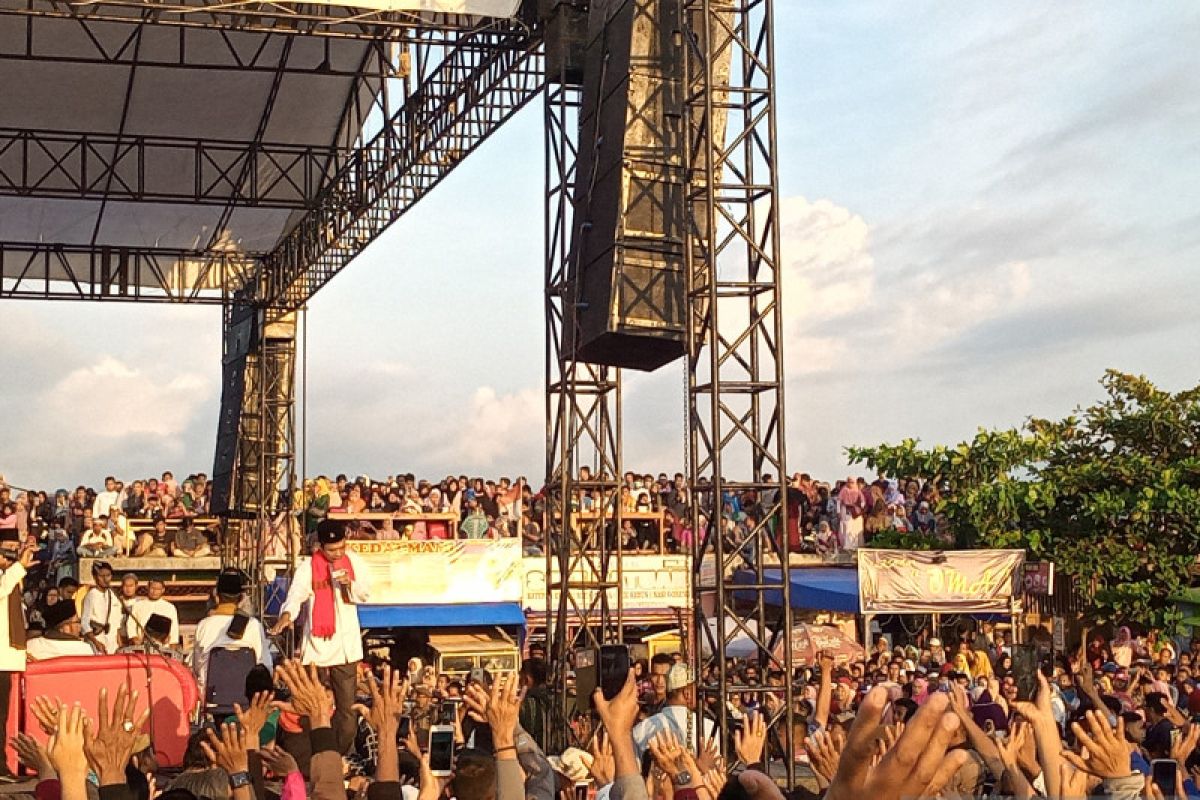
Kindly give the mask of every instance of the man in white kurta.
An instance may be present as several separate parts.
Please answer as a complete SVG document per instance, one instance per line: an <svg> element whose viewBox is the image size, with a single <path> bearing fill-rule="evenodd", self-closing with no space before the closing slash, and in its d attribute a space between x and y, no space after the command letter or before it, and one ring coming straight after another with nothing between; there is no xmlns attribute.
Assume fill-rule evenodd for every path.
<svg viewBox="0 0 1200 800"><path fill-rule="evenodd" d="M298 565L278 622L272 629L273 635L293 625L303 610L304 636L301 648L301 661L305 664L314 664L326 671L335 695L335 710L332 725L340 752L346 752L353 743L357 727L352 709L355 699L358 663L363 659L362 637L356 605L369 601L369 583L366 565L355 553L347 551L345 525L339 521L325 520L318 527L317 535L319 546L312 558L301 560ZM314 575L329 575L328 580L314 579Z"/></svg>
<svg viewBox="0 0 1200 800"><path fill-rule="evenodd" d="M196 625L194 646L192 653L192 667L198 683L201 697L206 699L208 664L213 650L246 648L253 652L257 663L272 670L273 664L269 642L264 628L259 620L252 617L246 620L245 628L240 636L230 636L230 627L239 611L239 606L244 590L242 574L227 569L218 576L216 589L218 604Z"/></svg>
<svg viewBox="0 0 1200 800"><path fill-rule="evenodd" d="M81 619L84 639L92 644L102 654L115 654L119 646L118 636L122 619L122 604L120 598L111 586L113 571L111 565L106 562L98 561L93 564L92 573L95 584L88 588L82 604Z"/></svg>
<svg viewBox="0 0 1200 800"><path fill-rule="evenodd" d="M25 671L26 658L25 625L23 616L21 583L33 558L33 550L28 548L21 549L14 529L4 533L4 539L0 544L0 602L5 604L4 619L0 619L0 720L8 721L10 703L16 692L17 673ZM11 774L5 764L0 759L0 774L7 776Z"/></svg>
<svg viewBox="0 0 1200 800"><path fill-rule="evenodd" d="M181 637L177 610L174 604L165 598L165 585L161 579L150 579L147 584L147 596L133 606L132 615L137 624L138 634L137 639L141 639L141 632L144 628L150 616L157 614L168 618L171 622L171 629L166 641L168 645L180 645Z"/></svg>

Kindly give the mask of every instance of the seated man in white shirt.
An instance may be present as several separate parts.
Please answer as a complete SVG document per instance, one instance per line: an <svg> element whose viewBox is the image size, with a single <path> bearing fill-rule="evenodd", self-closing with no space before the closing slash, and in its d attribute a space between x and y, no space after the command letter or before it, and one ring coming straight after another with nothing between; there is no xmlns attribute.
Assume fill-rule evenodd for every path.
<svg viewBox="0 0 1200 800"><path fill-rule="evenodd" d="M671 731L678 741L693 752L701 752L701 746L697 739L694 712L697 702L694 679L689 668L682 664L674 664L667 675L667 698L662 711L644 720L633 728L632 734L637 755L640 760L648 748L649 741L657 734L665 730ZM703 721L705 742L714 735L715 727L713 721L705 717Z"/></svg>
<svg viewBox="0 0 1200 800"><path fill-rule="evenodd" d="M133 606L132 615L138 626L145 629L148 619L153 615L159 615L167 618L170 623L170 630L166 640L168 645L180 645L181 639L178 612L174 604L165 598L166 584L160 579L150 579L147 584L147 593L146 597Z"/></svg>
<svg viewBox="0 0 1200 800"><path fill-rule="evenodd" d="M82 626L73 600L63 599L49 607L44 614L46 630L42 636L28 640L26 647L27 656L31 660L39 661L57 657L79 655L95 655L95 649L80 637Z"/></svg>
<svg viewBox="0 0 1200 800"><path fill-rule="evenodd" d="M108 520L106 516L93 519L91 529L83 533L77 553L81 558L105 558L113 556L117 552L111 532L107 528Z"/></svg>
<svg viewBox="0 0 1200 800"><path fill-rule="evenodd" d="M151 614L145 622L142 628L142 637L138 643L125 646L118 652L123 653L154 654L161 655L182 662L184 661L184 654L179 649L172 647L168 639L172 629L172 621L163 615Z"/></svg>
<svg viewBox="0 0 1200 800"><path fill-rule="evenodd" d="M212 651L223 648L248 648L254 652L257 663L272 669L273 662L265 629L259 620L239 613L238 607L244 590L244 576L236 570L225 570L218 577L216 588L218 603L197 626L192 659L192 667L200 688L200 697L205 698L208 662ZM238 625L231 631L236 620Z"/></svg>

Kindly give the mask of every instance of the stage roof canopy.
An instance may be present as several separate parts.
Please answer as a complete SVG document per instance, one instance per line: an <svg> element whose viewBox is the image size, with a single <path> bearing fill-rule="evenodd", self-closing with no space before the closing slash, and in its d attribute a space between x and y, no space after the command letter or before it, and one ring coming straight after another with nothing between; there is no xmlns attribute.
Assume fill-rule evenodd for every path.
<svg viewBox="0 0 1200 800"><path fill-rule="evenodd" d="M357 8L342 4L218 3L213 0L155 3L137 0L68 4L46 0L0 0L0 245L59 245L60 268L49 277L66 281L103 247L181 252L159 268L193 274L203 266L188 263L187 253L215 253L225 258L257 258L273 250L302 217L372 123L384 79L398 72L400 44L424 27L442 31L488 24L485 15L513 15L519 0L382 0ZM129 278L141 284L157 284L163 279L144 270ZM386 21L373 29L349 22L369 17ZM302 22L289 23L290 9L303 9ZM327 24L313 23L315 7L327 16ZM246 14L241 24L230 15Z"/></svg>

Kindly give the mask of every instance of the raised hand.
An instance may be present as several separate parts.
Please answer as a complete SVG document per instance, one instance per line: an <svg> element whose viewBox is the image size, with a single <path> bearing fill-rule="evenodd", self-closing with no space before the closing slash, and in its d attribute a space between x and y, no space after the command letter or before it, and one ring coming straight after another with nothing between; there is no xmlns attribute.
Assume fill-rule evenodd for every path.
<svg viewBox="0 0 1200 800"><path fill-rule="evenodd" d="M299 768L294 758L285 750L272 744L257 751L264 766L275 776L282 778L294 772L298 772Z"/></svg>
<svg viewBox="0 0 1200 800"><path fill-rule="evenodd" d="M56 778L56 771L45 748L29 735L22 733L18 733L9 740L9 745L17 755L19 762L27 768L36 772L41 780Z"/></svg>
<svg viewBox="0 0 1200 800"><path fill-rule="evenodd" d="M492 687L486 712L486 718L497 747L508 747L512 745L518 721L520 709L525 693L519 686L519 677L514 673L507 676L503 675L497 676Z"/></svg>
<svg viewBox="0 0 1200 800"><path fill-rule="evenodd" d="M52 699L46 696L37 696L30 705L30 709L42 730L47 735L53 735L57 729L61 703L57 698Z"/></svg>
<svg viewBox="0 0 1200 800"><path fill-rule="evenodd" d="M615 778L615 764L611 745L606 732L601 731L594 738L590 749L592 760L589 771L594 780L597 787L603 787L612 783Z"/></svg>
<svg viewBox="0 0 1200 800"><path fill-rule="evenodd" d="M949 699L943 694L936 694L925 703L908 723L896 743L882 758L877 767L871 769L871 757L876 748L883 711L888 701L887 688L877 686L869 692L861 704L828 793L825 800L900 800L904 798L931 796L939 791L966 761L968 754L964 750L946 751L961 724L957 716L949 711Z"/></svg>
<svg viewBox="0 0 1200 800"><path fill-rule="evenodd" d="M70 707L63 705L60 710L58 727L48 742L48 747L45 751L53 768L61 774L72 773L87 773L88 763L84 748L84 737L88 722L86 714L78 703Z"/></svg>
<svg viewBox="0 0 1200 800"><path fill-rule="evenodd" d="M246 710L241 709L240 704L234 704L234 710L237 721L247 733L247 739L254 748L259 741L261 731L273 710L272 705L273 693L264 691L255 694Z"/></svg>
<svg viewBox="0 0 1200 800"><path fill-rule="evenodd" d="M49 741L48 756L61 781L61 800L86 800L87 794L86 784L88 768L88 759L85 749L85 733L88 721L81 707L77 704L69 708L65 705L60 708L57 729Z"/></svg>
<svg viewBox="0 0 1200 800"><path fill-rule="evenodd" d="M1178 771L1186 774L1187 770L1186 763L1187 759L1196 748L1200 738L1200 724L1192 723L1186 727L1185 731L1172 746L1170 754L1171 758L1178 763Z"/></svg>
<svg viewBox="0 0 1200 800"><path fill-rule="evenodd" d="M760 713L750 712L745 718L742 728L734 733L734 739L735 751L739 759L746 765L757 764L761 761L767 735L767 728L765 719Z"/></svg>
<svg viewBox="0 0 1200 800"><path fill-rule="evenodd" d="M220 733L213 729L206 730L207 741L200 743L201 749L213 764L231 774L248 771L248 741L246 729L227 722L220 727Z"/></svg>
<svg viewBox="0 0 1200 800"><path fill-rule="evenodd" d="M373 678L367 681L372 702L370 708L360 704L353 706L366 720L373 730L392 733L385 741L392 741L399 728L399 722L404 712L404 703L409 691L409 683L403 672L399 670L394 671L388 666L384 666L380 685Z"/></svg>
<svg viewBox="0 0 1200 800"><path fill-rule="evenodd" d="M611 701L604 698L600 688L596 689L593 698L596 710L613 741L618 737L628 737L637 720L639 709L637 698L637 687L632 668L623 688Z"/></svg>
<svg viewBox="0 0 1200 800"><path fill-rule="evenodd" d="M1108 724L1107 716L1090 709L1085 715L1088 726L1087 730L1077 722L1071 725L1079 743L1087 750L1083 756L1064 750L1061 755L1075 767L1103 778L1116 778L1127 777L1131 772L1129 751L1125 741L1124 718L1118 717L1116 728Z"/></svg>
<svg viewBox="0 0 1200 800"><path fill-rule="evenodd" d="M333 706L332 700L319 680L317 667L311 664L307 669L296 660L288 660L279 666L276 670L292 694L292 707L298 715L309 717L312 728L328 727L332 718Z"/></svg>
<svg viewBox="0 0 1200 800"><path fill-rule="evenodd" d="M479 683L471 683L467 688L464 694L464 705L469 716L477 722L482 723L487 723L487 711L490 700L490 696L487 690Z"/></svg>
<svg viewBox="0 0 1200 800"><path fill-rule="evenodd" d="M677 777L682 770L683 750L682 746L673 733L664 729L649 739L648 746L658 768L674 782Z"/></svg>
<svg viewBox="0 0 1200 800"><path fill-rule="evenodd" d="M696 755L696 761L701 773L706 773L712 769L724 770L724 761L719 750L719 746L715 737L706 737L701 746L700 752Z"/></svg>
<svg viewBox="0 0 1200 800"><path fill-rule="evenodd" d="M728 775L724 770L716 769L711 769L703 774L701 778L701 785L709 794L713 800L718 797L728 781Z"/></svg>
<svg viewBox="0 0 1200 800"><path fill-rule="evenodd" d="M88 760L99 778L101 786L126 783L125 769L134 752L136 741L150 715L149 706L134 719L133 715L138 701L138 692L129 692L127 686L122 684L117 690L110 710L106 687L100 690L98 704L98 723L88 732L92 735L85 740L85 749Z"/></svg>
<svg viewBox="0 0 1200 800"><path fill-rule="evenodd" d="M828 787L837 771L842 755L842 749L840 743L825 730L815 732L807 737L804 745L809 757L810 765L818 777Z"/></svg>

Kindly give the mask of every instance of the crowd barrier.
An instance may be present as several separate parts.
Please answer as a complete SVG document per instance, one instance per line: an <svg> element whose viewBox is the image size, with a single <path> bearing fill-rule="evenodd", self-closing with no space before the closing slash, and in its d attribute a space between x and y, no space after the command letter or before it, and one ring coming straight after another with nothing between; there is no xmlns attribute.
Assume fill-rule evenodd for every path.
<svg viewBox="0 0 1200 800"><path fill-rule="evenodd" d="M103 656L70 656L29 663L25 673L14 673L13 697L21 700L12 704L7 726L9 739L18 731L25 732L44 745L48 739L29 710L33 699L45 695L68 705L79 703L92 720L98 719L98 696L101 688L107 688L110 704L122 683L139 693L135 717L149 705L151 713L147 727L159 766L169 768L181 766L189 735L191 718L199 703L199 691L195 678L185 665L161 655L119 654ZM11 748L6 748L7 764L16 773L16 757Z"/></svg>

